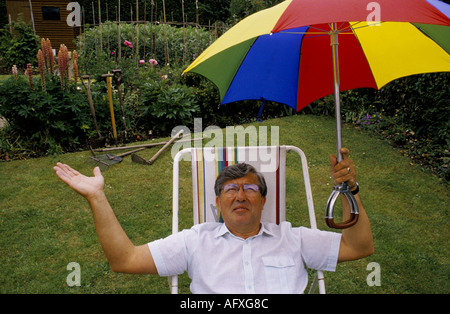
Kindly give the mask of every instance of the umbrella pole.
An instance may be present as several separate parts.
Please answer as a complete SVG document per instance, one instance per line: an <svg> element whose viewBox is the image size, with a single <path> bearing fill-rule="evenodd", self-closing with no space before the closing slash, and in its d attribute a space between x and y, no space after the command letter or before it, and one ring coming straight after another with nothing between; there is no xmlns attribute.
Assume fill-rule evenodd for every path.
<svg viewBox="0 0 450 314"><path fill-rule="evenodd" d="M333 191L328 200L325 213L325 219L326 223L330 228L343 229L353 226L358 220L359 215L358 206L354 196L346 183L342 183L342 184L334 186ZM336 130L337 144L337 161L340 162L343 158L340 150L342 147L342 133L340 105L340 94L339 75L338 34L339 32L335 23L331 25L331 31L330 33L332 50L333 68L334 91L335 97ZM346 198L350 206L350 219L341 223L335 223L333 219L333 214L335 203L340 194L343 194Z"/></svg>
<svg viewBox="0 0 450 314"><path fill-rule="evenodd" d="M333 24L333 29L331 35L332 56L333 62L333 79L334 85L335 107L336 122L336 126L337 158L338 162L342 161L342 154L339 152L342 147L342 134L340 102L340 93L339 70L339 63L338 44L339 46L338 39L338 32L335 28L337 24Z"/></svg>

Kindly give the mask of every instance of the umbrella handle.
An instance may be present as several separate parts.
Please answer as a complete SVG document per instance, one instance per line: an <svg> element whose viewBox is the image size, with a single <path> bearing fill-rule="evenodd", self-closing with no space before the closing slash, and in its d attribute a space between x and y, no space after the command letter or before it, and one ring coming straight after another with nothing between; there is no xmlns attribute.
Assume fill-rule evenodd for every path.
<svg viewBox="0 0 450 314"><path fill-rule="evenodd" d="M335 185L333 191L328 200L326 208L325 217L325 221L328 227L336 229L343 229L348 228L354 225L358 221L359 215L358 205L354 196L351 192L347 184L345 183L339 185ZM335 223L333 217L334 206L336 201L340 194L342 194L346 197L348 202L350 206L350 210L351 214L349 219L347 221L340 223Z"/></svg>

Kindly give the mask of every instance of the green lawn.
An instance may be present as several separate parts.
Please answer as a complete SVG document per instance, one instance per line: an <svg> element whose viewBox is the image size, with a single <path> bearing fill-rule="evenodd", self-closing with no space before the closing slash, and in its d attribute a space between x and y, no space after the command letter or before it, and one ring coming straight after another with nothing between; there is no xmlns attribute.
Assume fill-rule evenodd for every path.
<svg viewBox="0 0 450 314"><path fill-rule="evenodd" d="M156 276L118 274L111 272L97 239L90 210L87 202L59 181L51 168L58 161L68 163L87 175L93 168L86 162L91 152L79 152L44 158L0 163L0 293L169 293L167 279ZM356 129L347 127L343 131L344 146L349 148L357 169L362 198L371 220L375 243L375 254L365 259L338 265L336 273L324 273L327 293L449 293L449 190L440 180L414 165L385 142L374 138ZM171 231L172 156L168 150L152 166L134 165L129 157L105 171L106 193L122 225L135 244L141 244L169 235ZM329 171L329 154L335 154L335 126L332 118L301 115L265 121L253 126L279 126L280 144L295 145L303 149L308 157L316 214L321 229L329 230L323 221L324 208L332 187ZM297 157L289 155L287 216L294 225L307 225L303 187L298 178L301 174ZM191 195L190 162L183 162L181 169L181 193L185 195L181 201L181 228L187 228L190 223ZM70 272L66 268L69 262L78 262L81 268L81 286L69 287L65 281ZM366 279L372 270L366 267L371 261L380 264L381 286L367 286ZM189 281L186 275L181 277L181 293L189 293ZM159 148L139 152L142 157L150 158Z"/></svg>

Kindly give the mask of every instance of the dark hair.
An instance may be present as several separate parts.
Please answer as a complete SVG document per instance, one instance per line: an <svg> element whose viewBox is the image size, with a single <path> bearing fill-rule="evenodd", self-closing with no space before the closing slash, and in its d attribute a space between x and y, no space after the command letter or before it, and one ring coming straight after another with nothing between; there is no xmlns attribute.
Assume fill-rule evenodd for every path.
<svg viewBox="0 0 450 314"><path fill-rule="evenodd" d="M231 180L238 179L246 176L251 173L255 174L258 179L258 185L260 192L263 197L266 197L267 193L267 186L263 175L257 171L254 167L248 164L244 163L237 163L239 164L232 165L227 167L222 170L216 179L214 188L216 196L219 196L225 182Z"/></svg>

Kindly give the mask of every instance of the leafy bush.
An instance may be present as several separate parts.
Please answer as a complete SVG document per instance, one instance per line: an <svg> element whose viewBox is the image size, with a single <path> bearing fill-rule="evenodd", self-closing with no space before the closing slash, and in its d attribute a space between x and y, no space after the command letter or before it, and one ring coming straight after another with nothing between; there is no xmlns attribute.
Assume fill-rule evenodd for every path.
<svg viewBox="0 0 450 314"><path fill-rule="evenodd" d="M450 73L430 73L401 78L388 84L378 91L370 89L358 89L342 93L343 107L343 119L347 122L354 123L360 127L387 138L393 145L398 147L405 154L412 158L413 162L428 167L449 183L450 179L450 153L448 149L450 145L450 121L448 117L450 113L450 100L447 95L450 88Z"/></svg>
<svg viewBox="0 0 450 314"><path fill-rule="evenodd" d="M12 77L4 81L0 88L0 115L7 120L9 127L9 134L22 139L20 146L30 155L39 156L45 154L57 153L78 148L87 139L86 132L89 127L89 109L85 97L76 91L75 85L71 84L67 89L62 90L58 77L48 76L47 81L47 93L40 90L40 79L33 79L34 90L30 89L28 81L23 76L19 76L17 80ZM3 143L2 150L15 149Z"/></svg>
<svg viewBox="0 0 450 314"><path fill-rule="evenodd" d="M418 163L430 169L446 181L450 183L450 152L448 148L450 144L450 121L448 117L450 113L450 99L447 94L450 89L450 72L434 73L416 75L398 79L391 82L378 91L370 88L363 88L341 92L341 112L343 122L349 123L387 139L402 152L411 158L413 163ZM318 100L304 109L305 113L334 116L334 96L331 95Z"/></svg>
<svg viewBox="0 0 450 314"><path fill-rule="evenodd" d="M36 64L36 54L38 49L39 39L34 33L30 25L26 24L20 20L7 25L2 29L0 31L0 66L9 69L14 65L20 68L25 68L27 63ZM9 32L11 28L14 32Z"/></svg>
<svg viewBox="0 0 450 314"><path fill-rule="evenodd" d="M447 94L450 89L450 73L434 73L412 76L397 80L382 88L380 92L380 99L383 105L386 109L387 114L393 116L397 115L406 127L414 131L418 137L427 138L444 147L450 146L450 120L448 119L450 112L450 99Z"/></svg>
<svg viewBox="0 0 450 314"><path fill-rule="evenodd" d="M185 125L189 126L193 123L193 119L200 110L193 95L193 89L182 84L177 83L173 84L169 84L167 80L162 81L155 81L151 83L146 83L142 86L141 93L141 99L142 105L141 109L140 123L138 123L141 127L159 132L170 132L172 128L178 125Z"/></svg>

